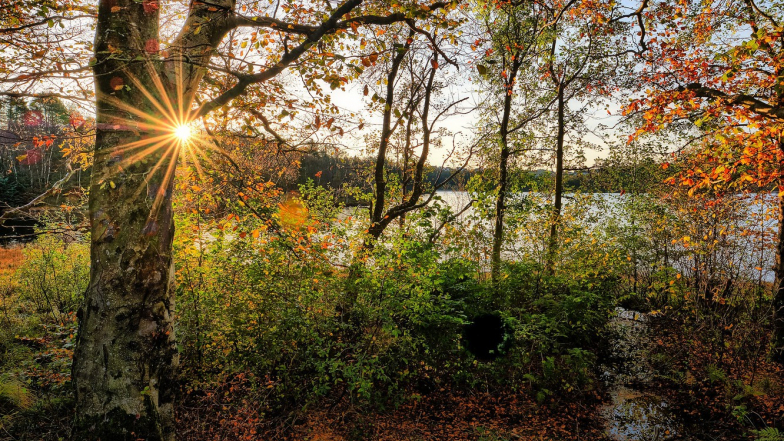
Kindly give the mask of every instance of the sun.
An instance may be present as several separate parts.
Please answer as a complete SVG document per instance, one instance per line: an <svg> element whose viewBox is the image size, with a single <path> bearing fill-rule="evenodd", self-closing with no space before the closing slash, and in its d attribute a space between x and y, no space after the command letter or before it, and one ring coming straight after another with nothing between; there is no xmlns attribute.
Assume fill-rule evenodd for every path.
<svg viewBox="0 0 784 441"><path fill-rule="evenodd" d="M180 125L175 128L174 134L178 140L182 143L187 143L191 138L193 134L191 128L187 125Z"/></svg>

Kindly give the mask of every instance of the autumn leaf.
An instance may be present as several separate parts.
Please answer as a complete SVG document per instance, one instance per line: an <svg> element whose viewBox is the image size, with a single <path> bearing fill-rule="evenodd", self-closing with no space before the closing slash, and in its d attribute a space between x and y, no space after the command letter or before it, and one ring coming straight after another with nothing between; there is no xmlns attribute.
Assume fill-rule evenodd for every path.
<svg viewBox="0 0 784 441"><path fill-rule="evenodd" d="M112 90L118 91L122 89L124 85L124 80L120 77L114 76L110 81L110 86Z"/></svg>

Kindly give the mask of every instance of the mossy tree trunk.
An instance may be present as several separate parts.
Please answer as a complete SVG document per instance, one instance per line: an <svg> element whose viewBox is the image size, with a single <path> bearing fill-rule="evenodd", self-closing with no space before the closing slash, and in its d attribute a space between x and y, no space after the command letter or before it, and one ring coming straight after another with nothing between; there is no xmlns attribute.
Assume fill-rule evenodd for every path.
<svg viewBox="0 0 784 441"><path fill-rule="evenodd" d="M150 125L137 111L155 118L163 118L140 90L139 85L152 85L158 69L157 63L148 55L158 49L158 10L130 0L100 1L95 46L96 119L97 125L94 167L90 188L89 211L91 226L91 277L84 304L79 311L78 343L74 356L73 377L77 403L73 439L134 439L173 440L173 380L178 361L173 328L174 298L171 287L173 270L172 251L173 228L171 198L173 180L167 173L173 173L177 148L170 142L153 149L145 140L161 135L150 131Z"/></svg>

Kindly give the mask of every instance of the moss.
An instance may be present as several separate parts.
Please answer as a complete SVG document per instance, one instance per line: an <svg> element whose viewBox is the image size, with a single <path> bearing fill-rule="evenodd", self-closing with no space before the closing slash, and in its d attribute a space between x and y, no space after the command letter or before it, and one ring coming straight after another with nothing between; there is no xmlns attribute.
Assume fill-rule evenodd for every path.
<svg viewBox="0 0 784 441"><path fill-rule="evenodd" d="M129 414L118 408L113 409L101 418L92 416L88 417L76 418L74 422L71 436L73 440L95 441L99 440L124 441L135 441L139 439L150 441L174 441L174 435L172 430L165 430L148 397L145 401L148 411L146 416L142 416Z"/></svg>

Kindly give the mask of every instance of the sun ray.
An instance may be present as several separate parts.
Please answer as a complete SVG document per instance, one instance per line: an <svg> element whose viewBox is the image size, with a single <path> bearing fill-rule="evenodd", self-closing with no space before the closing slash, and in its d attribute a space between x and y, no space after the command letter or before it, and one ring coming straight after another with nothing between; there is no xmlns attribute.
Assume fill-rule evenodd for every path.
<svg viewBox="0 0 784 441"><path fill-rule="evenodd" d="M113 154L122 154L135 149L144 147L149 145L153 143L158 143L162 141L169 141L171 137L170 135L160 135L135 141L119 145L113 148L112 151Z"/></svg>
<svg viewBox="0 0 784 441"><path fill-rule="evenodd" d="M151 217L157 214L164 197L168 188L170 188L170 182L174 180L177 161L179 154L180 147L175 147L175 148L163 155L161 159L165 158L167 154L171 155L168 166L162 179L154 202L151 211Z"/></svg>
<svg viewBox="0 0 784 441"><path fill-rule="evenodd" d="M168 149L158 160L155 165L151 168L149 173L145 177L139 188L136 190L135 197L139 197L142 191L146 189L149 197L151 181L162 168L161 164L166 160L168 155L171 154L174 149ZM156 211L156 206L159 202L158 201L166 192L165 188L166 185L165 174L158 186L151 189L155 193L150 215L151 217ZM176 156L169 163L176 163Z"/></svg>
<svg viewBox="0 0 784 441"><path fill-rule="evenodd" d="M160 77L157 72L149 62L146 65L150 74L150 79L157 90L157 94L161 99L157 99L135 76L130 76L131 80L147 99L163 117L167 119L168 125L173 126L178 122L177 113L166 90ZM183 107L181 105L177 107Z"/></svg>
<svg viewBox="0 0 784 441"><path fill-rule="evenodd" d="M230 153L220 146L218 140L204 134L195 126L192 91L186 91L179 70L169 79L158 74L150 63L150 75L144 81L128 74L128 82L144 101L133 105L123 102L113 95L105 98L109 104L125 117L107 121L109 131L113 125L115 130L125 131L134 139L114 147L108 153L111 166L106 170L113 175L133 170L133 165L151 157L153 164L146 164L143 178L137 182L138 188L132 191L132 198L146 197L150 208L147 224L144 228L144 234L151 234L158 230L158 219L178 174L178 163L189 170L191 178L205 183L210 177L204 166L208 164L219 170L216 158L212 158L211 152L217 153L237 166ZM201 125L208 123L202 119Z"/></svg>
<svg viewBox="0 0 784 441"><path fill-rule="evenodd" d="M119 167L126 168L131 164L142 159L146 156L150 154L169 143L169 140L163 140L147 147L143 150L135 153L128 157L121 160L118 164Z"/></svg>

